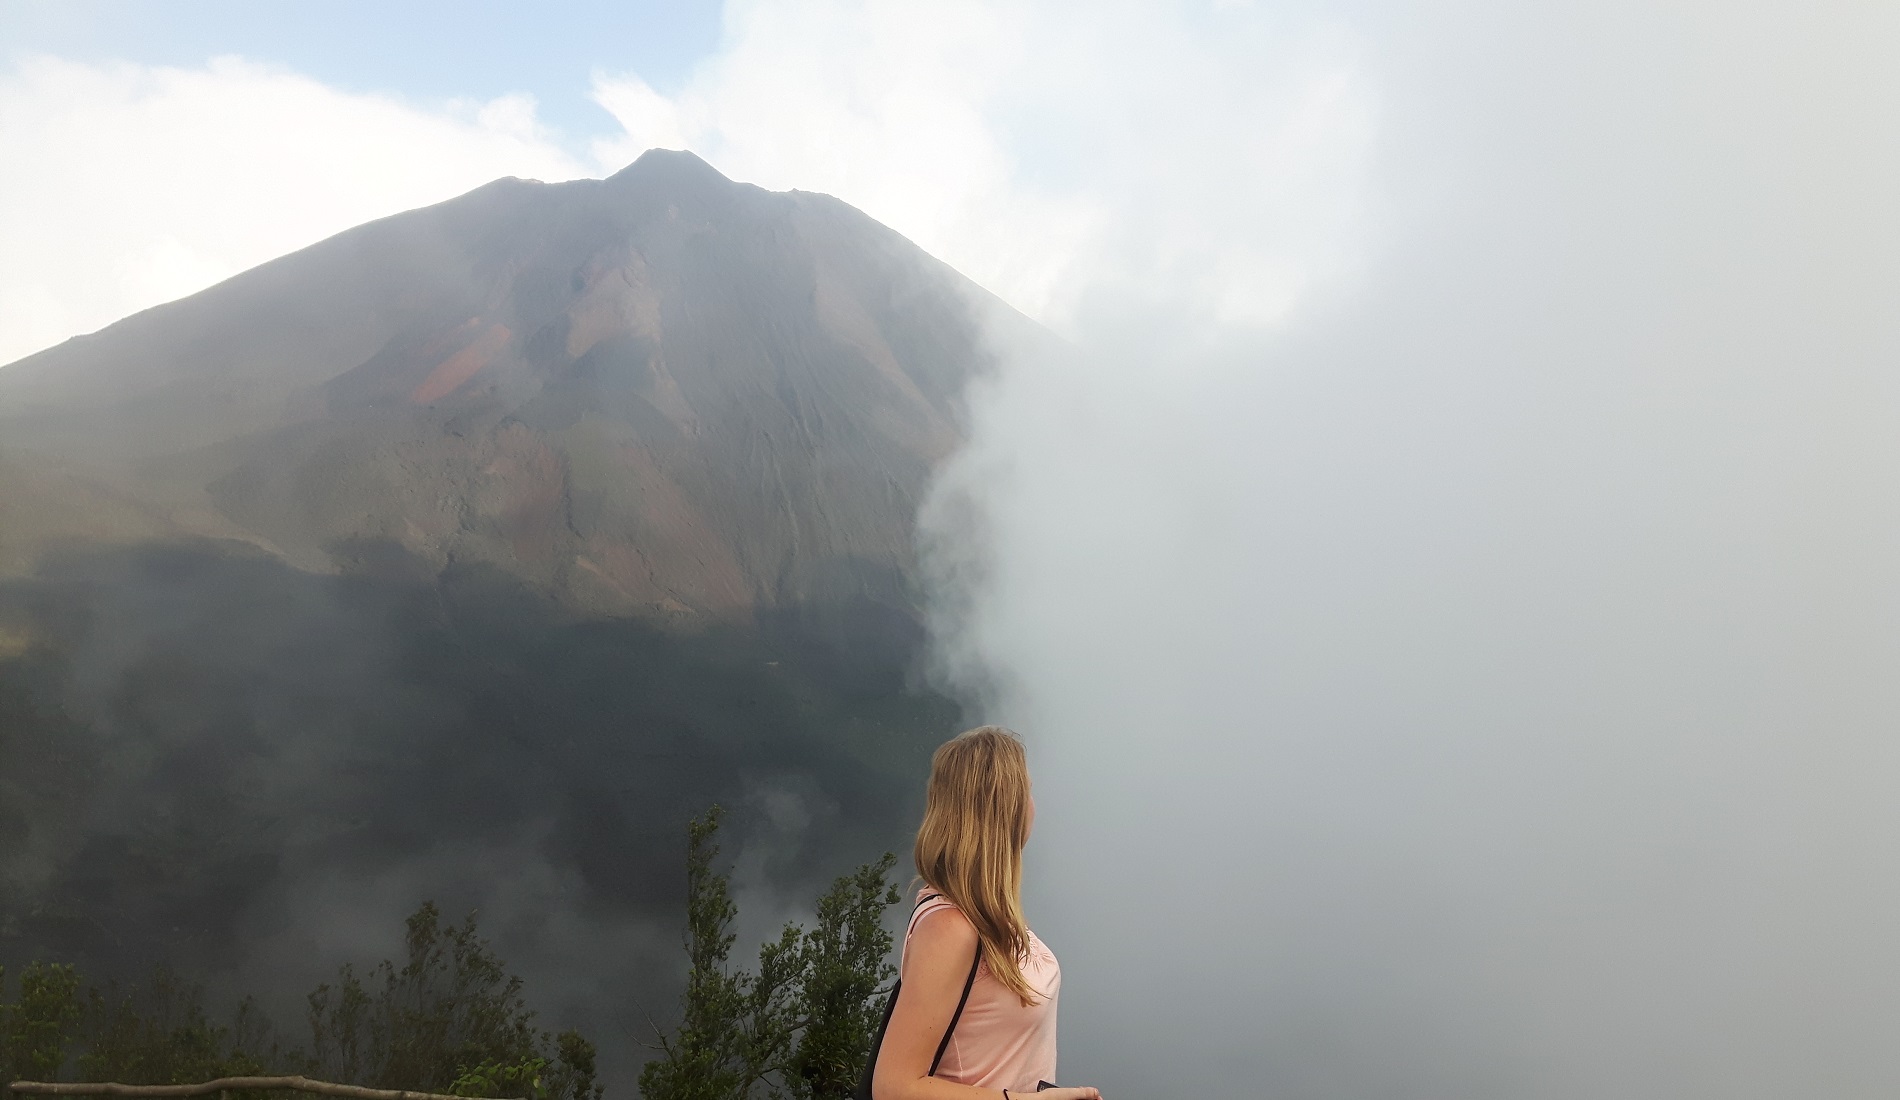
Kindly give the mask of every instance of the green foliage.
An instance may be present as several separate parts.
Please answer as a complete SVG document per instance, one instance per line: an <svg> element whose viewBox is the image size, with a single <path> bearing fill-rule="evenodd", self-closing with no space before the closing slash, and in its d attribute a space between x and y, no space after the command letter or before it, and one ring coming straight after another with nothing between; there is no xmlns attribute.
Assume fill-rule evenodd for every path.
<svg viewBox="0 0 1900 1100"><path fill-rule="evenodd" d="M639 1084L643 1100L717 1100L744 1095L763 1068L747 1057L748 1048L756 1049L759 1039L749 1039L741 1024L746 1021L748 1003L758 994L758 984L728 970L727 960L735 937L728 929L738 910L731 899L727 875L714 872L711 865L719 850L713 840L722 811L715 805L705 817L693 819L688 828L688 899L686 945L690 963L681 1027L673 1037L660 1036L662 1057L645 1065ZM771 1045L778 1036L767 1034L762 1041Z"/></svg>
<svg viewBox="0 0 1900 1100"><path fill-rule="evenodd" d="M348 964L340 969L336 986L321 984L308 998L315 1057L325 1078L384 1088L414 1088L441 1092L468 1067L488 1064L517 1065L536 1057L538 1036L520 992L521 980L510 976L477 933L472 916L461 925L444 925L434 904L426 904L407 920L406 959L400 970L390 960L377 965L366 984Z"/></svg>
<svg viewBox="0 0 1900 1100"><path fill-rule="evenodd" d="M548 1064L546 1058L532 1057L513 1064L486 1062L464 1070L446 1090L453 1095L469 1097L493 1097L502 1095L536 1097L545 1096L544 1073Z"/></svg>
<svg viewBox="0 0 1900 1100"><path fill-rule="evenodd" d="M459 925L445 924L433 903L426 903L407 920L406 960L400 969L387 960L371 971L367 984L348 964L340 968L336 985L322 984L308 996L308 1018L312 1030L314 1071L327 1079L384 1088L455 1092L467 1096L529 1096L551 1100L598 1100L602 1090L595 1080L593 1046L575 1032L553 1038L533 1025L534 1014L521 995L522 979L511 974L478 933L473 915Z"/></svg>
<svg viewBox="0 0 1900 1100"><path fill-rule="evenodd" d="M901 897L889 875L896 858L890 854L837 880L817 905L817 925L810 931L789 923L778 938L761 946L757 973L732 969L729 959L736 913L726 873L714 871L720 811L716 806L688 829L688 908L685 944L690 964L680 1029L660 1038L661 1057L647 1063L639 1081L644 1100L747 1100L756 1093L770 1100L832 1100L848 1096L862 1068L880 1012L875 999L896 970L887 962L893 939L882 923L883 913Z"/></svg>
<svg viewBox="0 0 1900 1100"><path fill-rule="evenodd" d="M201 987L182 981L167 968L159 967L145 986L121 992L116 986L91 993L88 1006L87 1051L77 1059L80 1079L138 1084L184 1084L231 1076L263 1074L284 1061L267 1023L248 998L239 1007L234 1027L214 1025L204 1011Z"/></svg>
<svg viewBox="0 0 1900 1100"><path fill-rule="evenodd" d="M453 1095L469 1097L518 1097L533 1100L551 1100L564 1097L573 1100L598 1100L603 1090L595 1081L596 1048L576 1031L566 1031L556 1037L554 1062L543 1056L528 1057L513 1063L490 1061L465 1068L446 1090Z"/></svg>
<svg viewBox="0 0 1900 1100"><path fill-rule="evenodd" d="M604 1087L597 1083L597 1048L576 1030L566 1030L555 1036L555 1062L546 1079L546 1096L571 1098L569 1100L601 1100Z"/></svg>
<svg viewBox="0 0 1900 1100"><path fill-rule="evenodd" d="M161 967L145 985L122 991L116 985L80 997L80 978L72 966L33 964L22 975L18 1002L0 1001L0 1069L15 1079L55 1080L71 1060L82 1080L146 1084L183 1084L241 1075L299 1073L347 1083L476 1097L520 1097L529 1100L601 1100L594 1046L576 1031L553 1036L533 1026L534 1014L521 995L522 984L479 936L472 916L459 925L444 925L434 904L426 903L407 920L406 961L400 969L387 960L371 970L367 984L348 964L307 998L314 1053L284 1049L251 999L239 1005L232 1025L214 1024L203 1007L202 989Z"/></svg>
<svg viewBox="0 0 1900 1100"><path fill-rule="evenodd" d="M804 935L798 960L802 981L798 1005L800 1037L789 1063L790 1094L802 1100L825 1100L849 1096L861 1073L872 1035L881 1020L880 994L897 973L888 960L893 938L882 922L883 913L902 898L897 886L888 879L896 858L888 852L880 860L838 880L818 902L816 927Z"/></svg>
<svg viewBox="0 0 1900 1100"><path fill-rule="evenodd" d="M19 999L11 1004L0 1001L0 1063L11 1080L55 1080L68 1059L68 1050L78 1036L85 1015L79 993L80 979L72 966L34 962L21 973ZM4 982L4 970L0 970L0 982Z"/></svg>
<svg viewBox="0 0 1900 1100"><path fill-rule="evenodd" d="M13 1079L56 1080L71 1063L82 1080L177 1085L229 1076L292 1072L380 1088L444 1092L472 1098L521 1097L531 1100L602 1100L594 1046L576 1031L552 1035L536 1026L516 978L477 932L474 916L452 925L428 902L407 919L404 963L384 961L362 976L349 964L307 997L312 1050L285 1050L251 1000L242 1002L231 1025L215 1024L204 1008L202 988L161 967L145 985L80 994L81 978L72 966L34 963L21 974L17 1001L5 1001L5 971L0 969L0 1067ZM690 967L680 1029L659 1039L662 1056L647 1064L639 1081L646 1100L832 1100L850 1095L878 1020L877 997L896 972L887 960L893 942L882 916L899 898L890 854L839 879L817 903L815 927L788 926L760 948L756 972L732 967L734 905L727 873L715 869L720 810L716 807L689 825L687 949Z"/></svg>

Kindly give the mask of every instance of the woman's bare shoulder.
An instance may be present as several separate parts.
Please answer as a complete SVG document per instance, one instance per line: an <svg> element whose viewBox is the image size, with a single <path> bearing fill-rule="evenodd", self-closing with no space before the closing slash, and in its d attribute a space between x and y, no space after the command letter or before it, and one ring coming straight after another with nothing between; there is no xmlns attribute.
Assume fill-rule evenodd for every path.
<svg viewBox="0 0 1900 1100"><path fill-rule="evenodd" d="M953 950L960 954L967 954L976 944L978 936L974 926L955 905L944 904L936 907L919 918L911 934L911 941L915 949L931 954Z"/></svg>

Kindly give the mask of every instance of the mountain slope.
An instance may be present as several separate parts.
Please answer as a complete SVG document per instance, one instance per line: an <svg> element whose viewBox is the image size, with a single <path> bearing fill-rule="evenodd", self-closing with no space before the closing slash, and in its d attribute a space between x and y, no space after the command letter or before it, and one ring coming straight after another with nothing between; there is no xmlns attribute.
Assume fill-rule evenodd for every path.
<svg viewBox="0 0 1900 1100"><path fill-rule="evenodd" d="M958 441L957 394L983 361L981 323L1029 324L899 236L830 197L736 185L690 154L652 151L611 179L554 184L503 179L454 200L374 222L0 370L0 442L14 463L87 490L57 522L19 506L0 534L0 568L20 568L72 533L133 539L185 533L246 540L304 569L346 568L385 545L438 569L454 562L491 564L572 605L596 611L735 622L790 605L846 600L913 607L911 521L930 472Z"/></svg>

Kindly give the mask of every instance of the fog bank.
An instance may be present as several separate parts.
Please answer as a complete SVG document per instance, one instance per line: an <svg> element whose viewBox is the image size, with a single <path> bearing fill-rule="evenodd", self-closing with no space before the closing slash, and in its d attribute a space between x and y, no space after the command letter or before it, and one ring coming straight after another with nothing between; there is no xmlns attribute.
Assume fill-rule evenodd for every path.
<svg viewBox="0 0 1900 1100"><path fill-rule="evenodd" d="M1886 1094L1899 1086L1900 748L1900 395L1896 208L1899 16L1865 7L1433 4L1352 9L1377 118L1354 254L1271 329L1214 326L1163 289L1108 284L1087 300L1071 361L1016 361L973 395L974 441L944 478L925 526L938 571L941 669L983 712L1029 738L1041 812L1031 854L1030 917L1064 963L1062 1083L1100 1085L1110 1097L1218 1093L1283 1097L1765 1097ZM1240 192L1234 216L1276 195ZM1177 213L1218 225L1219 206Z"/></svg>

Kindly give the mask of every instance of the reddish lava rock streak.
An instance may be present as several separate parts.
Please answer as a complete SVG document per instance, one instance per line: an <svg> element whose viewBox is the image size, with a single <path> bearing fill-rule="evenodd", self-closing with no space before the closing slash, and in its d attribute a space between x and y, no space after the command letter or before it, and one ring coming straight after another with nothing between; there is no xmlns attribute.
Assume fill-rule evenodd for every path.
<svg viewBox="0 0 1900 1100"><path fill-rule="evenodd" d="M413 391L410 398L415 404L428 404L445 397L460 387L491 362L506 345L512 334L506 326L498 323L491 326L472 342L440 363Z"/></svg>

